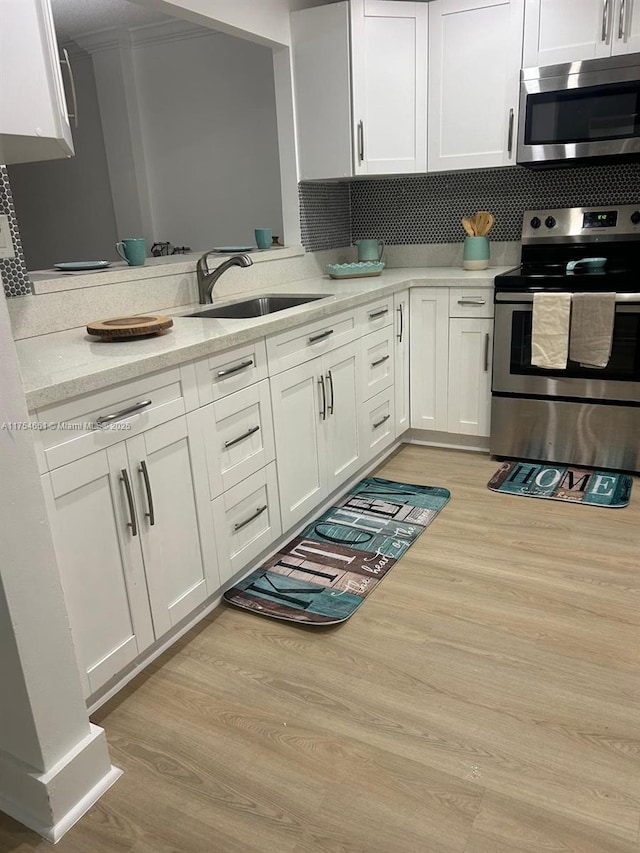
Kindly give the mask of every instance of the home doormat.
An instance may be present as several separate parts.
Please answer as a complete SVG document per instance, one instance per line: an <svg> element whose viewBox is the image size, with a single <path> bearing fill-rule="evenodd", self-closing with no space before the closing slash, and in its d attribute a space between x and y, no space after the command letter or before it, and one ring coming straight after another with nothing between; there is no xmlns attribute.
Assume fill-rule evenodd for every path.
<svg viewBox="0 0 640 853"><path fill-rule="evenodd" d="M534 463L518 460L504 462L488 483L488 489L501 493L565 501L611 508L621 508L629 505L632 483L632 476L612 471L587 469L548 463Z"/></svg>
<svg viewBox="0 0 640 853"><path fill-rule="evenodd" d="M450 497L450 492L443 488L401 483L378 478L366 478L289 542L263 565L222 596L230 604L269 617L314 626L337 624L349 618L434 519Z"/></svg>

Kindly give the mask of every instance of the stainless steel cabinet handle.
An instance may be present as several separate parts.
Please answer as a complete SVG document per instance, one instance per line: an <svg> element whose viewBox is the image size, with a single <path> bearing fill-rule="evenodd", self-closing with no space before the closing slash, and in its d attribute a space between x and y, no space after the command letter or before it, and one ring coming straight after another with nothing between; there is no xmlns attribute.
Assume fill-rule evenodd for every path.
<svg viewBox="0 0 640 853"><path fill-rule="evenodd" d="M489 368L489 350L490 336L487 332L485 337L484 360L484 372L488 372Z"/></svg>
<svg viewBox="0 0 640 853"><path fill-rule="evenodd" d="M132 414L134 414L151 405L153 400L149 399L144 401L138 402L131 406L117 412L102 416L99 416L96 420L96 424L99 426L103 426L122 419Z"/></svg>
<svg viewBox="0 0 640 853"><path fill-rule="evenodd" d="M385 308L372 313L369 313L369 319L375 319L379 317L383 316L388 313L389 308Z"/></svg>
<svg viewBox="0 0 640 853"><path fill-rule="evenodd" d="M327 373L327 378L330 389L331 395L330 402L328 406L328 410L329 414L333 415L334 411L334 390L333 377L330 369Z"/></svg>
<svg viewBox="0 0 640 853"><path fill-rule="evenodd" d="M74 119L74 128L78 129L78 106L75 82L72 68L68 52L66 48L62 48L64 58L60 60L61 65L66 65L68 71L71 89L71 93L73 106L73 112L67 114L69 119Z"/></svg>
<svg viewBox="0 0 640 853"><path fill-rule="evenodd" d="M391 416L390 414L387 414L380 420L372 425L372 427L374 430L378 428L386 422Z"/></svg>
<svg viewBox="0 0 640 853"><path fill-rule="evenodd" d="M249 437L255 433L260 430L260 426L256 424L256 426L249 429L248 431L234 439L225 442L223 447L227 448L231 447Z"/></svg>
<svg viewBox="0 0 640 853"><path fill-rule="evenodd" d="M372 362L371 363L371 367L373 368L383 363L389 359L390 358L390 354L388 354Z"/></svg>
<svg viewBox="0 0 640 853"><path fill-rule="evenodd" d="M239 523L234 524L234 530L237 531L241 529L247 525L260 516L263 512L267 510L268 505L264 505L259 507L255 513L248 518L243 521Z"/></svg>
<svg viewBox="0 0 640 853"><path fill-rule="evenodd" d="M319 413L322 419L322 420L326 420L326 393L325 389L324 376L320 376L318 383L321 387L322 391L322 409Z"/></svg>
<svg viewBox="0 0 640 853"><path fill-rule="evenodd" d="M618 25L618 39L623 39L625 35L625 20L626 16L625 14L626 0L620 0L619 18Z"/></svg>
<svg viewBox="0 0 640 853"><path fill-rule="evenodd" d="M604 0L603 7L601 37L602 42L608 42L609 35L610 13L610 4L609 0Z"/></svg>
<svg viewBox="0 0 640 853"><path fill-rule="evenodd" d="M309 344L322 340L333 334L335 330L331 329L311 337L307 340Z"/></svg>
<svg viewBox="0 0 640 853"><path fill-rule="evenodd" d="M150 480L146 463L143 459L140 463L139 471L142 475L144 480L148 508L148 512L145 513L145 517L148 517L150 526L154 526L155 522L155 515Z"/></svg>
<svg viewBox="0 0 640 853"><path fill-rule="evenodd" d="M135 537L137 534L137 527L134 503L133 500L133 496L129 479L128 473L126 469L121 469L121 474L120 481L124 483L129 510L130 520L126 525L131 528L131 535Z"/></svg>
<svg viewBox="0 0 640 853"><path fill-rule="evenodd" d="M362 163L364 159L364 129L363 122L362 120L358 122L357 129L357 134L358 162Z"/></svg>
<svg viewBox="0 0 640 853"><path fill-rule="evenodd" d="M468 298L466 299L462 299L458 300L458 305L467 305L480 306L486 304L486 300L481 298L474 298L472 299Z"/></svg>
<svg viewBox="0 0 640 853"><path fill-rule="evenodd" d="M399 342L402 342L403 338L403 325L404 321L403 316L403 305L401 302L398 307L399 317L400 318L399 323L399 332L397 336Z"/></svg>
<svg viewBox="0 0 640 853"><path fill-rule="evenodd" d="M221 378L227 376L234 374L249 367L253 366L254 362L253 359L249 359L235 365L232 367L217 371L217 376Z"/></svg>
<svg viewBox="0 0 640 853"><path fill-rule="evenodd" d="M508 132L507 151L509 158L512 154L513 148L514 117L514 110L512 107L509 111Z"/></svg>

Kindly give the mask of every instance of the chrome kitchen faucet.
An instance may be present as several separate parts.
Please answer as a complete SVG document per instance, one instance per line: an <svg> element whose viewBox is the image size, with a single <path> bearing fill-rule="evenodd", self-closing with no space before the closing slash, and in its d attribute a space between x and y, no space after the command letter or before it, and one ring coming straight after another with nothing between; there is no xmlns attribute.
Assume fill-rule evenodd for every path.
<svg viewBox="0 0 640 853"><path fill-rule="evenodd" d="M211 250L199 258L196 268L199 294L199 300L200 304L211 304L213 288L216 282L224 272L232 266L247 267L251 266L253 262L249 256L245 254L234 255L212 271L210 272L208 267L207 260L208 256L216 250Z"/></svg>

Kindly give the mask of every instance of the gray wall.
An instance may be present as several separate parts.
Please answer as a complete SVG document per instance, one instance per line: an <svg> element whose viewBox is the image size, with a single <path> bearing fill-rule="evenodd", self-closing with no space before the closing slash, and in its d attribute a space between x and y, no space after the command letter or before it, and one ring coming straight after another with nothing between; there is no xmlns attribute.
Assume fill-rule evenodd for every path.
<svg viewBox="0 0 640 853"><path fill-rule="evenodd" d="M115 259L116 226L91 56L76 47L71 53L79 105L79 126L73 132L76 155L72 158L9 166L8 170L27 268L33 270L49 268L56 262L82 260Z"/></svg>

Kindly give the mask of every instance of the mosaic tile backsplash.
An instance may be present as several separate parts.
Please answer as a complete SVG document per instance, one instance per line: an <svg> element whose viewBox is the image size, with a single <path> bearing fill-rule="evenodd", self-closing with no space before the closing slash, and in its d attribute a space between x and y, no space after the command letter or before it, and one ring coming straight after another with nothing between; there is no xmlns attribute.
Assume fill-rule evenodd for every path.
<svg viewBox="0 0 640 853"><path fill-rule="evenodd" d="M299 188L302 214L302 242L308 251L346 246L361 238L377 237L390 244L452 243L462 241L464 234L460 219L484 208L494 213L496 221L491 237L492 241L511 241L520 239L523 211L532 208L631 204L640 201L640 163L631 163L538 170L515 167L400 177L363 179L342 183L301 183ZM350 234L345 222L345 212L350 209Z"/></svg>
<svg viewBox="0 0 640 853"><path fill-rule="evenodd" d="M12 238L15 254L15 259L0 259L0 273L4 286L5 293L7 297L26 295L31 293L31 285L28 277L11 191L6 166L0 164L0 214L8 215L9 221L9 228Z"/></svg>

